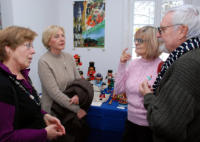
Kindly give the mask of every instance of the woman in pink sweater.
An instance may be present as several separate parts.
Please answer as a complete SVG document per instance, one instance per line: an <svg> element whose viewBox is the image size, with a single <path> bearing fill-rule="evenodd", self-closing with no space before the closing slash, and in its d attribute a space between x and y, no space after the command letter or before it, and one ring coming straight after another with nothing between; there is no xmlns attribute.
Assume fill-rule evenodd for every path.
<svg viewBox="0 0 200 142"><path fill-rule="evenodd" d="M143 98L139 91L139 84L145 80L148 80L149 84L153 84L157 76L157 69L159 65L162 61L159 57L160 53L159 48L160 43L156 37L157 32L155 28L150 26L146 26L141 28L137 31L135 35L134 40L136 47L135 51L137 55L141 57L132 61L127 65L127 61L131 60L131 55L126 52L128 50L126 49L123 51L121 56L117 74L116 76L115 89L115 93L118 94L122 93L126 93L128 101L128 116L127 120L125 124L125 129L122 141L125 142L152 142L152 133L149 127L146 116L146 110L143 104Z"/></svg>

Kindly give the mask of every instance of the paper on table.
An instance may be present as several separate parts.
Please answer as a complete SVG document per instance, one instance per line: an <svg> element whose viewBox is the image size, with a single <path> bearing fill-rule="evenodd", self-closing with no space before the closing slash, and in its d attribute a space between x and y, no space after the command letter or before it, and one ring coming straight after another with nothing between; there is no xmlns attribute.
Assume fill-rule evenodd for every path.
<svg viewBox="0 0 200 142"><path fill-rule="evenodd" d="M116 107L119 109L123 109L127 108L127 104L123 105L120 104Z"/></svg>
<svg viewBox="0 0 200 142"><path fill-rule="evenodd" d="M125 107L121 106L117 106L118 109L125 109Z"/></svg>
<svg viewBox="0 0 200 142"><path fill-rule="evenodd" d="M101 106L102 104L102 102L92 102L92 104L90 105L95 106Z"/></svg>

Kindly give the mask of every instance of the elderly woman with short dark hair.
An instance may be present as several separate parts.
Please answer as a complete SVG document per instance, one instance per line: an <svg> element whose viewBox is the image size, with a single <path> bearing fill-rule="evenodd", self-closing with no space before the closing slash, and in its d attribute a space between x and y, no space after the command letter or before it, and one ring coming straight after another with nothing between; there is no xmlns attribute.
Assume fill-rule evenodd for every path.
<svg viewBox="0 0 200 142"><path fill-rule="evenodd" d="M15 26L11 26L4 29L0 33L0 92L1 90L0 99L0 141L3 142L46 142L64 134L65 134L65 130L58 119L48 114L41 111L40 99L36 91L32 85L29 76L28 78L29 69L27 69L29 66L35 53L33 46L33 40L37 34L33 31L27 28Z"/></svg>

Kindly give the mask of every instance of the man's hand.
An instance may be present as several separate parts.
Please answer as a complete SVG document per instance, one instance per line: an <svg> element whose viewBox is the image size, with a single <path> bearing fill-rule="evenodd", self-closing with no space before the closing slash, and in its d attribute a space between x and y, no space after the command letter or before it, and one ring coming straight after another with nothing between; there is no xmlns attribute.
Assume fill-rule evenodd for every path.
<svg viewBox="0 0 200 142"><path fill-rule="evenodd" d="M149 85L147 80L146 80L140 84L139 89L140 93L144 96L149 93L152 93L152 90L150 85Z"/></svg>

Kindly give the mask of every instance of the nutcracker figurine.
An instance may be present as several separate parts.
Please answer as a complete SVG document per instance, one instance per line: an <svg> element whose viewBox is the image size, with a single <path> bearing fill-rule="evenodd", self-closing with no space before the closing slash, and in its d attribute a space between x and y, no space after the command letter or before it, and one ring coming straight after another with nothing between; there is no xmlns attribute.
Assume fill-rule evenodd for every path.
<svg viewBox="0 0 200 142"><path fill-rule="evenodd" d="M82 62L80 62L80 56L77 54L75 54L74 57L76 63L76 67L79 72L80 70L81 65L82 67Z"/></svg>
<svg viewBox="0 0 200 142"><path fill-rule="evenodd" d="M85 79L83 75L83 71L80 70L79 73L81 78L84 79Z"/></svg>
<svg viewBox="0 0 200 142"><path fill-rule="evenodd" d="M107 84L109 88L113 88L114 86L114 78L112 73L113 71L112 70L108 70L107 77L106 75Z"/></svg>
<svg viewBox="0 0 200 142"><path fill-rule="evenodd" d="M95 76L95 85L99 87L100 88L101 87L103 82L102 83L103 77L101 74L102 73L97 73Z"/></svg>
<svg viewBox="0 0 200 142"><path fill-rule="evenodd" d="M95 72L94 62L89 62L88 73L87 74L89 82L90 81L95 79L95 75L96 71Z"/></svg>

